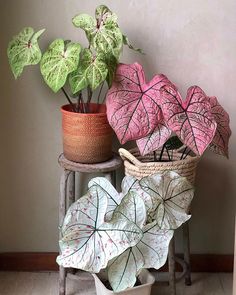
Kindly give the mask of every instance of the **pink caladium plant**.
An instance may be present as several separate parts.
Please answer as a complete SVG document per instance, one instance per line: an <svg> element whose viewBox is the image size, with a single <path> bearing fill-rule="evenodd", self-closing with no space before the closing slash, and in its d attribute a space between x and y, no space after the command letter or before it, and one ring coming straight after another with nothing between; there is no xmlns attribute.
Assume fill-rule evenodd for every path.
<svg viewBox="0 0 236 295"><path fill-rule="evenodd" d="M211 105L211 111L217 124L215 135L210 145L210 149L217 153L225 156L228 157L228 146L229 138L231 134L231 132L229 124L229 116L228 114L219 103L216 97L208 97L208 99Z"/></svg>
<svg viewBox="0 0 236 295"><path fill-rule="evenodd" d="M186 99L183 101L178 91L170 86L164 86L162 89L162 111L167 125L181 140L189 148L197 155L202 155L205 150L210 144L214 137L217 125L214 117L211 111L211 105L207 99L207 96L201 88L197 86L193 86L188 89Z"/></svg>
<svg viewBox="0 0 236 295"><path fill-rule="evenodd" d="M141 155L145 155L162 147L162 150L175 149L179 147L179 143L170 146L169 140L172 140L173 136L186 146L180 159L184 159L191 150L197 155L202 155L208 147L215 152L228 157L228 144L231 133L229 125L229 116L217 100L216 97L208 97L202 89L198 86L191 86L187 92L186 99L183 100L175 85L169 81L167 77L162 74L156 75L150 82L146 83L144 72L141 65L136 63L132 64L119 64L113 84L107 95L106 102L108 119L110 124L116 133L118 138L122 144L135 139Z"/></svg>
<svg viewBox="0 0 236 295"><path fill-rule="evenodd" d="M108 119L111 126L114 130L118 138L122 144L130 140L136 140L145 137L153 131L162 120L162 113L160 105L160 90L162 86L167 85L171 83L165 75L156 75L150 82L146 83L144 72L141 65L135 63L133 64L119 64L114 81L106 97L107 113Z"/></svg>

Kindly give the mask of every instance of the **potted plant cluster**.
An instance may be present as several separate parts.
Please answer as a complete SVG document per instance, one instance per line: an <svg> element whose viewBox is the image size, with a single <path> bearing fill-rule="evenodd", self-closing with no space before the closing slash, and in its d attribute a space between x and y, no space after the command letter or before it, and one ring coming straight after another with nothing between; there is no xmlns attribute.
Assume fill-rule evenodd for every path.
<svg viewBox="0 0 236 295"><path fill-rule="evenodd" d="M231 133L229 125L229 117L227 113L219 103L216 97L209 97L199 86L193 86L188 89L186 99L183 100L176 86L164 75L155 75L151 81L145 82L145 75L141 65L136 63L132 64L119 64L117 68L115 77L112 86L107 93L106 104L109 123L116 133L119 140L123 144L131 140L135 140L139 149L134 149L129 152L124 149L120 149L120 153L125 161L126 174L135 176L139 178L157 172L171 170L176 171L181 175L186 176L193 184L195 175L195 170L200 157L204 152L208 148L219 154L228 157L228 143Z"/></svg>
<svg viewBox="0 0 236 295"><path fill-rule="evenodd" d="M174 172L167 172L163 174L157 174L143 178L139 180L131 176L126 176L121 183L122 190L119 194L106 178L98 177L91 180L88 185L88 191L83 197L78 199L69 209L62 225L60 245L61 253L57 259L58 264L64 267L71 267L91 272L94 276L98 295L115 294L132 294L149 295L154 279L146 269L151 268L159 269L166 262L169 243L175 230L191 216L187 214L193 195L193 187L187 179Z"/></svg>
<svg viewBox="0 0 236 295"><path fill-rule="evenodd" d="M106 108L104 104L100 104L103 85L107 83L108 87L111 85L114 73L120 57L122 50L124 44L135 50L140 51L140 49L133 48L128 39L121 31L117 22L117 17L107 6L101 5L96 8L95 17L85 14L76 15L72 20L73 25L85 31L88 41L88 46L84 47L79 43L68 40L58 39L54 40L42 55L38 42L39 37L43 34L44 29L36 32L30 27L26 27L10 41L7 52L10 66L15 78L20 76L25 66L34 65L40 63L40 70L44 80L49 87L55 92L62 90L69 103L61 108L62 112L63 138L63 144L64 154L67 159L77 162L88 163L101 162L109 159L112 155L112 130L107 121L106 112ZM71 95L66 90L66 84L69 84ZM100 87L97 95L93 92ZM77 100L73 103L74 98Z"/></svg>

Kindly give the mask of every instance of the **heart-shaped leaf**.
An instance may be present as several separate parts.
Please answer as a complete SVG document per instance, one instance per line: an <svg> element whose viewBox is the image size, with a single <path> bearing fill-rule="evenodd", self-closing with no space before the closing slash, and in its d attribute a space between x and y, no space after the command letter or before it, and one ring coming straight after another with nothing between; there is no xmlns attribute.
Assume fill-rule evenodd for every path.
<svg viewBox="0 0 236 295"><path fill-rule="evenodd" d="M158 123L155 129L145 137L142 138L136 141L136 143L139 149L141 155L143 156L158 149L167 141L170 136L171 136L172 132L166 125L164 122L159 122L161 123Z"/></svg>
<svg viewBox="0 0 236 295"><path fill-rule="evenodd" d="M15 78L18 78L21 74L25 66L30 65L34 65L39 63L41 59L41 51L38 44L38 39L46 29L43 29L35 33L34 32L33 28L29 27L25 27L16 37L15 35L11 41L10 41L8 46L7 53L10 65Z"/></svg>
<svg viewBox="0 0 236 295"><path fill-rule="evenodd" d="M133 46L132 45L129 40L127 36L123 35L123 44L128 46L129 48L142 54L143 54L145 53L141 50L143 49L137 48L136 48Z"/></svg>
<svg viewBox="0 0 236 295"><path fill-rule="evenodd" d="M63 87L67 79L68 74L76 70L78 66L81 48L80 43L74 43L70 42L66 44L63 39L55 39L50 45L48 49L44 54L41 61L40 66L41 72L47 85L55 92L56 92Z"/></svg>
<svg viewBox="0 0 236 295"><path fill-rule="evenodd" d="M115 131L118 138L122 144L130 140L136 140L146 136L153 131L162 118L160 106L160 88L171 82L163 75L157 75L148 83L145 82L144 72L141 65L136 63L129 65L123 64L119 64L117 68L115 79L112 86L108 92L106 100L108 121Z"/></svg>
<svg viewBox="0 0 236 295"><path fill-rule="evenodd" d="M108 71L107 66L104 62L103 59L103 54L99 54L95 57L92 53L90 49L84 49L82 53L82 57L78 67L74 72L72 72L69 78L69 82L71 87L72 93L74 94L80 91L88 86L93 90L94 90L106 79Z"/></svg>
<svg viewBox="0 0 236 295"><path fill-rule="evenodd" d="M128 248L137 244L142 237L142 232L137 225L130 221L130 215L135 214L133 211L133 204L127 202L126 205L128 216L124 213L118 210L113 213L112 221L106 222L104 220L108 205L108 200L105 192L100 186L92 185L87 194L72 205L69 209L66 215L61 232L62 238L60 241L61 254L57 259L58 264L67 267L72 267L92 272L98 272L103 268L105 268L109 260L120 254Z"/></svg>
<svg viewBox="0 0 236 295"><path fill-rule="evenodd" d="M164 117L168 127L178 136L185 145L189 147L192 151L198 155L202 155L205 150L211 142L215 134L216 127L216 123L214 118L211 112L211 108L210 104L207 99L206 95L201 88L197 86L193 86L188 89L186 100L182 101L181 97L177 90L169 85L162 87L162 109Z"/></svg>
<svg viewBox="0 0 236 295"><path fill-rule="evenodd" d="M144 192L146 192L151 200L152 204L152 208L148 211L149 219L157 221L158 226L162 229L174 229L178 228L181 224L187 221L191 216L187 214L189 210L189 207L193 197L194 191L192 186L185 177L182 177L176 173L172 171L168 171L163 174L155 174L144 178L139 181L140 185Z"/></svg>
<svg viewBox="0 0 236 295"><path fill-rule="evenodd" d="M110 220L112 217L114 211L120 203L125 194L121 193L118 193L117 191L110 182L106 178L102 177L98 177L91 179L88 184L88 188L90 189L95 186L97 189L98 187L101 192L101 189L106 196L108 200L108 204L105 217L106 221Z"/></svg>
<svg viewBox="0 0 236 295"><path fill-rule="evenodd" d="M154 268L158 269L165 264L167 258L169 242L173 236L173 230L164 230L160 229L155 220L155 222L148 224L143 227L143 237L137 245L133 247L129 248L123 253L111 261L108 266L108 275L109 281L112 287L115 292L119 292L134 286L136 281L136 277L142 268Z"/></svg>
<svg viewBox="0 0 236 295"><path fill-rule="evenodd" d="M230 119L229 121L229 116L228 114L218 102L216 97L208 97L209 101L211 105L211 111L217 124L216 132L214 137L210 145L210 149L219 154L224 155L228 158L228 146L229 138L231 134L231 131L229 125Z"/></svg>
<svg viewBox="0 0 236 295"><path fill-rule="evenodd" d="M117 21L117 16L113 13L105 6L101 4L96 10L95 14L96 20L90 16L85 14L75 16L72 21L75 26L80 28L84 30L88 39L92 46L98 52L106 53L114 55L118 59L122 50L123 38L121 31L118 26Z"/></svg>

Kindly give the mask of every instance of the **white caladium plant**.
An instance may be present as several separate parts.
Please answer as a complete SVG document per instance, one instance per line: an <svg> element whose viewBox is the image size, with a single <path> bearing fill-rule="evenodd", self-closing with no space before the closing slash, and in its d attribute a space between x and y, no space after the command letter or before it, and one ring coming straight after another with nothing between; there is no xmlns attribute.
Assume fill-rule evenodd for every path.
<svg viewBox="0 0 236 295"><path fill-rule="evenodd" d="M89 112L89 104L92 98L93 91L101 85L100 93L105 80L110 88L115 71L124 45L126 45L131 49L141 52L141 50L133 47L126 36L122 32L118 24L116 15L109 8L104 5L99 5L95 11L95 18L86 14L80 14L75 16L72 20L73 25L85 31L89 43L86 49L79 43L61 39L57 39L52 42L44 53L41 52L38 42L39 38L45 30L34 32L34 29L30 27L25 28L16 36L9 43L7 51L10 66L15 78L18 78L22 73L25 66L30 65L34 65L40 63L40 70L46 84L55 92L62 90L71 105L72 110L76 112ZM67 81L69 81L72 95L70 97L64 88ZM78 97L77 108L74 107L71 98ZM83 90L86 89L87 107L83 107L85 102Z"/></svg>
<svg viewBox="0 0 236 295"><path fill-rule="evenodd" d="M202 89L197 86L193 86L188 89L186 99L182 98L176 86L165 76L161 74L155 75L151 81L146 82L144 72L141 65L136 63L132 64L119 64L111 87L107 94L106 101L108 119L111 126L114 130L121 144L134 139L142 156L162 148L161 156L166 149L169 162L173 160L168 150L171 149L177 149L168 141L173 137L178 137L185 147L179 159L184 159L191 151L197 155L201 156L208 147L217 153L228 157L228 144L231 133L229 125L229 116L219 103L215 97L208 97Z"/></svg>
<svg viewBox="0 0 236 295"><path fill-rule="evenodd" d="M188 211L193 195L193 187L186 179L173 172L158 174L138 180L130 176L123 178L121 194L117 191L107 179L100 177L92 179L88 185L88 192L74 203L69 209L62 225L60 245L61 253L56 260L60 266L77 268L94 273L106 268L110 285L115 292L119 292L135 285L137 276L143 268L154 268L158 269L165 264L167 257L169 244L175 229L190 218Z"/></svg>

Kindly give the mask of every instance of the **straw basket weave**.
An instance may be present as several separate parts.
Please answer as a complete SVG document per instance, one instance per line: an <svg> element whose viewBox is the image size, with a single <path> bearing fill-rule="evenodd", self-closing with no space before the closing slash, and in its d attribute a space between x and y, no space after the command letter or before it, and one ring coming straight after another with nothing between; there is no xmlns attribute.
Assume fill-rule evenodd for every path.
<svg viewBox="0 0 236 295"><path fill-rule="evenodd" d="M180 151L176 150L173 151L173 161L169 162L154 162L154 156L152 153L145 156L141 156L139 152L138 148L131 149L130 152L120 147L119 152L121 157L124 161L125 171L125 175L135 176L138 179L157 173L161 173L165 171L173 171L177 173L182 176L186 177L190 182L190 183L194 184L195 180L196 171L197 165L200 159L198 156L188 155L185 159L179 160L182 154ZM166 160L168 159L167 154L163 153L163 159ZM157 159L161 151L156 151Z"/></svg>

